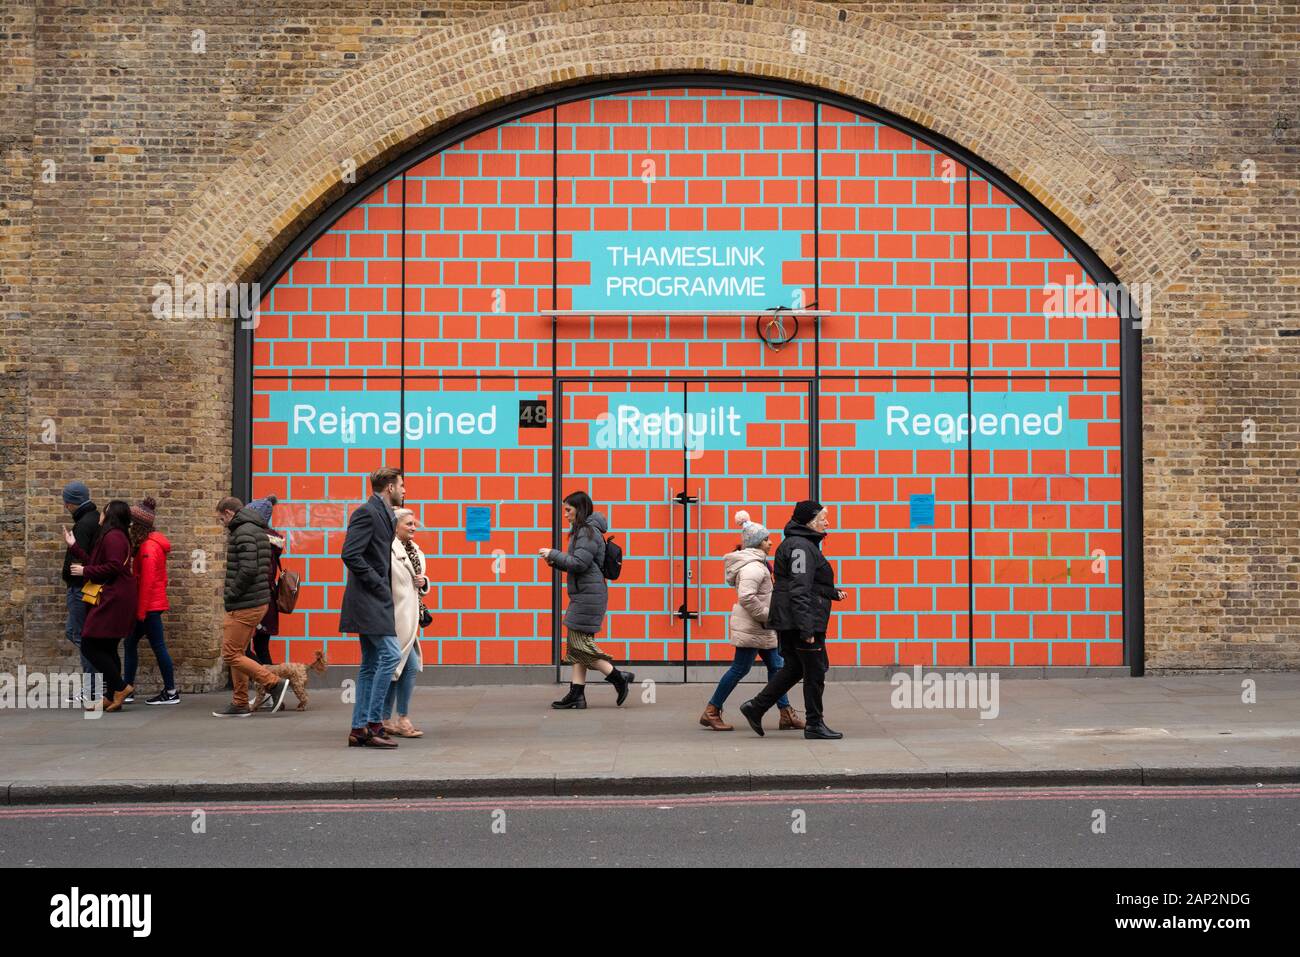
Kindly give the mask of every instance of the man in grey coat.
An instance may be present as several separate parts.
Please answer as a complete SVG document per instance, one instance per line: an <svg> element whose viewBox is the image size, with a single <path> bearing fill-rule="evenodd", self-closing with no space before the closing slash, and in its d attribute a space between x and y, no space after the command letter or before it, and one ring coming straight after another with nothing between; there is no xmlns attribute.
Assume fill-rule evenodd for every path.
<svg viewBox="0 0 1300 957"><path fill-rule="evenodd" d="M339 631L357 634L361 643L361 663L358 674L351 732L348 738L348 746L397 747L382 726L382 710L387 691L400 658L400 646L396 637L395 612L391 584L391 548L395 533L393 509L404 504L404 481L401 469L381 468L370 475L372 496L350 516L341 556L348 573L341 609Z"/></svg>

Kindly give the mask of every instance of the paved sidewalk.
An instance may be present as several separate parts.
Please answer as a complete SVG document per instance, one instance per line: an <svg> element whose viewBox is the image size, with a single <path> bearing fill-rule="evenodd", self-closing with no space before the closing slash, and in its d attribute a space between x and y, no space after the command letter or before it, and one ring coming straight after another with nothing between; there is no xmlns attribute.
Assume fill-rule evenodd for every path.
<svg viewBox="0 0 1300 957"><path fill-rule="evenodd" d="M310 711L219 720L209 714L228 700L225 695L187 695L179 707L147 707L140 698L124 712L86 721L77 711L0 710L0 803L330 797L640 793L827 787L885 787L1300 782L1300 673L1001 681L999 717L982 720L974 710L901 710L891 707L889 682L830 682L825 693L828 722L847 736L839 742L806 741L800 733L775 731L776 713L769 713L767 737L753 736L736 709L758 686L738 687L725 713L734 732L710 732L696 723L710 686L658 684L655 704L643 703L635 691L623 709L614 709L612 690L602 682L588 688L589 710L558 712L547 706L562 688L518 686L418 688L412 714L427 735L390 751L344 747L351 712L337 689L313 688ZM1244 677L1257 681L1257 705L1241 703Z"/></svg>

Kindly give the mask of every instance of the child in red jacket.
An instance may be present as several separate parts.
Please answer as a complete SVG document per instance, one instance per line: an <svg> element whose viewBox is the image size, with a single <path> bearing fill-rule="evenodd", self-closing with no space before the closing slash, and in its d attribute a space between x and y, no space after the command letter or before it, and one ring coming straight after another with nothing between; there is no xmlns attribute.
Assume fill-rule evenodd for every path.
<svg viewBox="0 0 1300 957"><path fill-rule="evenodd" d="M134 684L138 661L137 649L140 638L145 637L153 651L163 680L163 691L145 702L149 705L171 705L180 703L180 696L175 687L173 663L164 640L161 614L168 609L166 560L171 548L170 540L154 529L156 502L152 497L147 497L131 509L131 523L129 533L133 555L133 571L138 584L136 629L124 642L124 679L127 684Z"/></svg>

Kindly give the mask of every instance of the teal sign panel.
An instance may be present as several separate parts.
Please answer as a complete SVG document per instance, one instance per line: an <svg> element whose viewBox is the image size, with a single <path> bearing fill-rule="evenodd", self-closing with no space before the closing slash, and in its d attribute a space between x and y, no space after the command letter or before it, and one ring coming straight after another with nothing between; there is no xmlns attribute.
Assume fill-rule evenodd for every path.
<svg viewBox="0 0 1300 957"><path fill-rule="evenodd" d="M400 444L403 431L407 447L424 448L493 449L518 447L519 393L475 393L407 392L403 418L399 393L392 391L324 391L316 392L276 392L269 395L269 420L287 423L287 446L293 448L391 448Z"/></svg>
<svg viewBox="0 0 1300 957"><path fill-rule="evenodd" d="M603 449L685 449L690 451L744 449L747 445L747 425L766 419L764 395L735 393L724 396L692 395L684 412L682 398L659 395L609 396L609 414L600 416L591 426L591 446Z"/></svg>
<svg viewBox="0 0 1300 957"><path fill-rule="evenodd" d="M663 311L768 309L799 306L797 287L782 284L782 263L801 259L801 235L794 232L758 231L599 231L573 233L573 259L590 263L590 285L573 287L573 309L622 312Z"/></svg>
<svg viewBox="0 0 1300 957"><path fill-rule="evenodd" d="M861 449L908 450L929 450L965 447L969 438L972 448L998 450L1087 448L1087 420L1072 420L1068 413L1068 394L973 393L968 411L966 392L935 394L911 393L885 393L874 396L875 413L872 420L856 423L856 446Z"/></svg>

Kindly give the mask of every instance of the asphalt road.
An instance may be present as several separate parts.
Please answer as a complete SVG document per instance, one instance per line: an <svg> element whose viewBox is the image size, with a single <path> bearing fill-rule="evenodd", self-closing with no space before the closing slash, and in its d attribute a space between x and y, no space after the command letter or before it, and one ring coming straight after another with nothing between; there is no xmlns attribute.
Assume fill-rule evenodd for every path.
<svg viewBox="0 0 1300 957"><path fill-rule="evenodd" d="M652 797L504 798L183 804L149 804L0 807L0 867L248 866L272 853L278 866L776 866L1091 866L1248 867L1300 865L1300 786L1092 788L779 792Z"/></svg>

